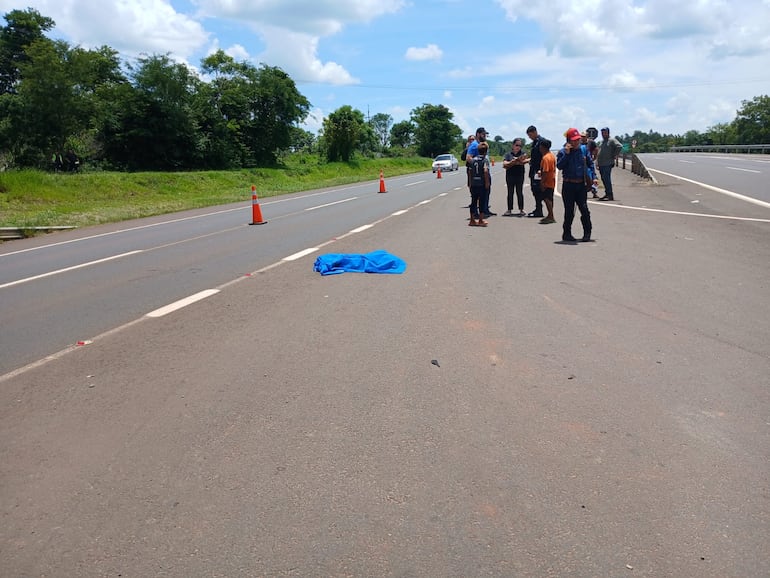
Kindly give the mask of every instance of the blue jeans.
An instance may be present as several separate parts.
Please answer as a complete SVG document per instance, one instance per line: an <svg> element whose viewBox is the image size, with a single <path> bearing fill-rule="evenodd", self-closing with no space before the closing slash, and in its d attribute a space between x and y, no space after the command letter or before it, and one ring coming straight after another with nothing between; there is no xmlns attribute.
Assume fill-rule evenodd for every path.
<svg viewBox="0 0 770 578"><path fill-rule="evenodd" d="M607 165L605 166L599 166L599 170L602 182L604 186L605 191L605 195L611 198L614 198L611 177L611 172L614 165Z"/></svg>

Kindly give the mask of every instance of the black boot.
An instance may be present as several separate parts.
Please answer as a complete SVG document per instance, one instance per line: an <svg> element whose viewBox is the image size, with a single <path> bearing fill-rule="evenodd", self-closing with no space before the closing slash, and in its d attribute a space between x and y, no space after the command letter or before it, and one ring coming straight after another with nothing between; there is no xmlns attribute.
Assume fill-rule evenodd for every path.
<svg viewBox="0 0 770 578"><path fill-rule="evenodd" d="M591 240L592 224L590 219L590 215L581 215L581 223L583 227L583 236L581 240L584 242L587 242Z"/></svg>

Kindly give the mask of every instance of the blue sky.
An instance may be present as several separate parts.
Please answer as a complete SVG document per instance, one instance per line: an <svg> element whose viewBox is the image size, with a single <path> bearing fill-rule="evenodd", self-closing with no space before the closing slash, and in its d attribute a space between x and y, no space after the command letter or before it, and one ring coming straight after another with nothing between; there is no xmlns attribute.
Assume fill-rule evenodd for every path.
<svg viewBox="0 0 770 578"><path fill-rule="evenodd" d="M557 143L567 127L609 126L617 136L637 130L681 134L732 121L741 102L770 92L770 0L747 0L737 3L720 0L552 0L548 1L490 0L463 2L456 0L24 0L20 3L0 0L0 13L31 6L57 22L53 35L86 48L109 45L127 60L141 54L167 54L194 67L210 52L221 48L236 59L280 67L290 75L313 106L305 127L315 133L326 115L347 104L366 114L387 113L397 122L409 118L411 110L426 103L447 106L465 134L483 124L492 135L508 140L523 134L530 123Z"/></svg>

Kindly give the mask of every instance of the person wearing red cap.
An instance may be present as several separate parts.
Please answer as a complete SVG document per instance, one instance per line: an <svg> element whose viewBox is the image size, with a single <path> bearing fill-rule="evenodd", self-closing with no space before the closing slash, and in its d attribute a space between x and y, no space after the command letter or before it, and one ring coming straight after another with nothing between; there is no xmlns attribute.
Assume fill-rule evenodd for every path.
<svg viewBox="0 0 770 578"><path fill-rule="evenodd" d="M579 130L575 128L569 128L565 134L567 142L557 154L556 167L562 171L562 197L565 211L564 216L562 241L573 242L577 240L572 235L571 229L574 218L576 204L580 212L583 231L582 241L587 242L591 240L592 224L587 202L587 179L591 179L588 175L593 174L594 164L591 156L585 153L581 142L581 135Z"/></svg>

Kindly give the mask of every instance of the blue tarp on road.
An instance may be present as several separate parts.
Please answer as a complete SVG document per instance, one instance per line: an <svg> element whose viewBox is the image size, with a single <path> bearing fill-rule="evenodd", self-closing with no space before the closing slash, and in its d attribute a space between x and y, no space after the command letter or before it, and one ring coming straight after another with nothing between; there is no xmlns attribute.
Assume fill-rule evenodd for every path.
<svg viewBox="0 0 770 578"><path fill-rule="evenodd" d="M338 274L348 272L391 274L402 274L406 268L406 262L398 257L383 250L378 250L364 254L331 254L319 255L314 264L314 270L324 275Z"/></svg>

